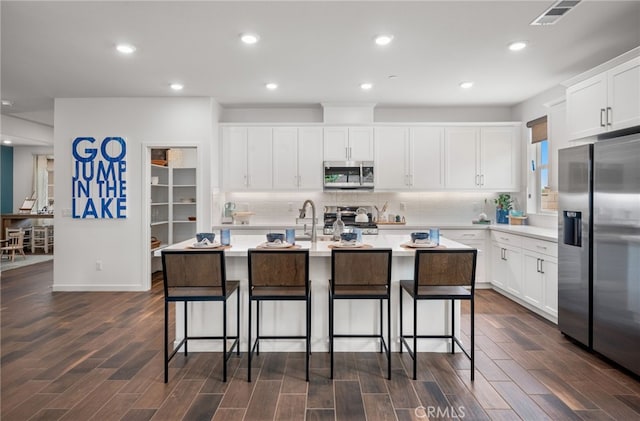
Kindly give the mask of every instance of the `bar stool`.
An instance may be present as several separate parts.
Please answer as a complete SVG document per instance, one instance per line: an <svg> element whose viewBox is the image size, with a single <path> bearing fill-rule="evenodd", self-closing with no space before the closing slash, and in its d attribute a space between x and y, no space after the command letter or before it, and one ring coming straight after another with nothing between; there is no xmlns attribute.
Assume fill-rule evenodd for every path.
<svg viewBox="0 0 640 421"><path fill-rule="evenodd" d="M334 366L334 338L380 338L380 352L385 352L388 359L387 370L387 377L391 380L391 355L389 346L391 337L390 300L390 293L392 249L333 249L331 256L331 275L329 293L329 328L331 367L330 376L333 380ZM379 316L380 332L372 334L334 334L334 300L379 300ZM387 300L387 342L383 335L383 300Z"/></svg>
<svg viewBox="0 0 640 421"><path fill-rule="evenodd" d="M471 380L474 381L474 298L477 249L458 249L452 250L431 249L427 250L415 250L414 280L400 280L400 353L402 353L403 345L406 346L413 361L413 379L416 380L417 374L417 339L432 338L451 339L451 354L455 352L455 343L459 346L463 353L470 359L471 367ZM417 335L417 304L418 300L451 300L451 333L447 335ZM456 300L470 300L470 321L471 331L469 352L465 349L460 341L455 335L455 308L454 304ZM403 290L413 299L413 335L407 335L403 333ZM409 345L407 338L413 339L413 350Z"/></svg>
<svg viewBox="0 0 640 421"><path fill-rule="evenodd" d="M6 253L11 255L10 259L12 262L15 261L15 257L16 251L23 256L23 259L26 259L23 242L24 233L21 229L17 232L10 232L7 239L2 241L2 247L0 247L0 251L3 255L6 251Z"/></svg>
<svg viewBox="0 0 640 421"><path fill-rule="evenodd" d="M311 293L309 275L309 249L286 249L274 250L248 249L249 308L248 313L248 382L251 382L251 363L254 350L259 355L260 340L295 339L304 339L306 346L306 381L309 381L309 369L311 322ZM260 305L262 301L306 301L306 320L304 336L286 335L260 335ZM252 344L252 302L256 302L256 341Z"/></svg>
<svg viewBox="0 0 640 421"><path fill-rule="evenodd" d="M31 249L32 253L35 253L35 250L39 248L43 249L44 253L49 253L49 247L53 247L53 226L48 225L46 226L33 226L32 237Z"/></svg>
<svg viewBox="0 0 640 421"><path fill-rule="evenodd" d="M227 381L227 362L235 347L239 356L239 342L240 314L239 281L226 281L226 274L224 250L162 250L162 259L164 286L165 315L164 332L164 383L168 382L168 363L183 345L184 355L188 355L187 345L189 340L202 340L207 339L222 340L223 348L223 382ZM222 302L223 306L222 322L223 336L188 336L188 317L187 306L188 302ZM184 306L184 336L180 342L170 354L168 350L169 302L182 302ZM235 291L237 297L236 322L236 333L233 337L227 334L227 301ZM233 340L231 346L227 352L227 340Z"/></svg>

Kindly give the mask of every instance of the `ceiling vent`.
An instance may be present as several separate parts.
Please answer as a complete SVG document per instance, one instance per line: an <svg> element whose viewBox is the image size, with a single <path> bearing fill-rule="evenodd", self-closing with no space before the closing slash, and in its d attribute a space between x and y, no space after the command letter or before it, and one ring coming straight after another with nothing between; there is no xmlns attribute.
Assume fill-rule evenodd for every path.
<svg viewBox="0 0 640 421"><path fill-rule="evenodd" d="M533 21L530 25L536 26L545 25L552 25L556 23L571 10L579 4L581 0L560 0L556 2L543 13Z"/></svg>

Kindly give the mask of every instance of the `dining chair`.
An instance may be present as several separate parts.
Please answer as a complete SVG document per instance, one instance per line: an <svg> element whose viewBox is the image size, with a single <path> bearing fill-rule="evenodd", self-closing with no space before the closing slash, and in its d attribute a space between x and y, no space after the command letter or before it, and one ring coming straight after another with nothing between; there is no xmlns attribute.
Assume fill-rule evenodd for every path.
<svg viewBox="0 0 640 421"><path fill-rule="evenodd" d="M451 339L451 353L455 352L456 343L465 355L469 358L471 366L471 380L474 380L474 329L475 323L474 308L475 275L476 269L477 249L425 249L415 251L414 270L414 280L400 280L400 354L403 350L403 344L407 348L413 361L413 379L417 379L417 339ZM450 300L451 314L451 330L449 334L435 335L417 335L417 323L419 318L417 312L417 302L422 300ZM470 346L467 352L460 340L455 335L455 300L468 300L470 304ZM403 292L407 293L413 300L413 331L411 335L404 334L403 327ZM411 347L406 339L413 339Z"/></svg>
<svg viewBox="0 0 640 421"><path fill-rule="evenodd" d="M17 232L9 232L7 240L4 245L0 248L1 253L4 254L5 252L10 255L11 262L15 261L15 255L17 251L26 261L26 256L24 252L24 247L23 243L24 239L24 231L21 230Z"/></svg>
<svg viewBox="0 0 640 421"><path fill-rule="evenodd" d="M227 381L227 361L233 353L234 347L239 356L240 301L239 281L226 279L225 255L223 250L212 250L162 250L162 261L164 284L165 317L164 332L164 382L168 383L168 363L183 346L185 356L188 355L188 341L193 340L222 340L223 374L223 382ZM222 336L189 336L188 327L188 306L189 302L222 302ZM170 302L183 303L184 311L184 336L170 354L168 349L169 333L169 306ZM237 300L236 307L236 334L232 336L227 334L227 301L235 292ZM227 351L228 340L232 341L231 345ZM212 319L212 324L220 319Z"/></svg>
<svg viewBox="0 0 640 421"><path fill-rule="evenodd" d="M391 315L390 292L392 257L392 249L333 249L331 255L331 278L329 282L329 342L331 365L330 376L333 380L334 372L334 338L378 338L380 342L380 353L385 352L387 357L387 378L391 380L391 355L390 351L391 329ZM379 304L379 333L368 334L364 333L335 333L334 322L335 300L377 300ZM384 337L383 308L384 299L387 303L387 341Z"/></svg>
<svg viewBox="0 0 640 421"><path fill-rule="evenodd" d="M306 381L309 381L309 370L311 327L311 292L309 276L309 249L281 249L277 250L257 249L248 249L249 306L248 313L248 382L252 379L251 365L254 351L259 356L261 340L289 340L304 339L306 348ZM260 319L261 313L261 304L265 301L304 301L306 309L305 313L305 335L264 335L260 333L261 327ZM256 335L255 343L252 343L252 309L254 301L256 305ZM277 331L279 326L273 326L272 330Z"/></svg>

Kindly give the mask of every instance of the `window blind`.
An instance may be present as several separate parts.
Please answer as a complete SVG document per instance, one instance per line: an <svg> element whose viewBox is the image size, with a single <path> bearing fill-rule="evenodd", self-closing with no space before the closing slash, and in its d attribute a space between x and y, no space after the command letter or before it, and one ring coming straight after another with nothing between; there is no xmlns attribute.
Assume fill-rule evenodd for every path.
<svg viewBox="0 0 640 421"><path fill-rule="evenodd" d="M547 132L547 116L544 116L537 119L530 121L526 124L527 127L532 129L532 133L531 140L532 144L538 143L548 139Z"/></svg>

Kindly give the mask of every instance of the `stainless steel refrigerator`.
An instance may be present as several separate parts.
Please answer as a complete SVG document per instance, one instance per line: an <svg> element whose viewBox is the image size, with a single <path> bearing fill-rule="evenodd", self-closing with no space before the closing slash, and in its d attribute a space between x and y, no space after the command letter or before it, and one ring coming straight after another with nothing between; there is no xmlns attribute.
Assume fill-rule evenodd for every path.
<svg viewBox="0 0 640 421"><path fill-rule="evenodd" d="M562 332L640 376L640 133L627 136L599 141L594 144L565 149L559 152L559 242L558 325Z"/></svg>

